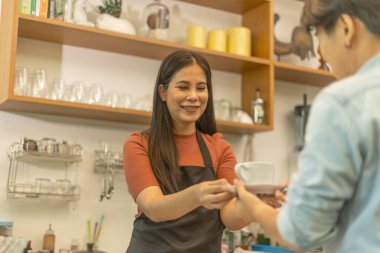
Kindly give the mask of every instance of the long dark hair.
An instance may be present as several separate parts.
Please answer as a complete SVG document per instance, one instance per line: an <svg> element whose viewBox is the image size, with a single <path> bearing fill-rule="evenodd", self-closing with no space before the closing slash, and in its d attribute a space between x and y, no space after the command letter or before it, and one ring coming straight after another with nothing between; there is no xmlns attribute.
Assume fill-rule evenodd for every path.
<svg viewBox="0 0 380 253"><path fill-rule="evenodd" d="M379 13L380 7L380 0L305 0L305 3L301 21L306 27L321 26L328 32L333 31L337 20L342 14L348 14L356 17L363 22L368 30L376 36L380 37L380 17Z"/></svg>
<svg viewBox="0 0 380 253"><path fill-rule="evenodd" d="M208 100L206 108L204 112L196 123L197 129L202 132L211 135L217 132L216 127L213 103L211 73L210 66L204 57L196 53L190 51L180 50L172 53L164 58L159 69L154 89L152 118L150 129L142 133L148 137L148 152L151 165L162 190L166 194L173 193L179 191L179 183L181 178L173 128L173 123L166 102L162 101L159 94L158 88L160 84L164 84L164 89L167 90L169 84L173 77L177 72L185 67L196 64L203 70L206 77L208 93Z"/></svg>

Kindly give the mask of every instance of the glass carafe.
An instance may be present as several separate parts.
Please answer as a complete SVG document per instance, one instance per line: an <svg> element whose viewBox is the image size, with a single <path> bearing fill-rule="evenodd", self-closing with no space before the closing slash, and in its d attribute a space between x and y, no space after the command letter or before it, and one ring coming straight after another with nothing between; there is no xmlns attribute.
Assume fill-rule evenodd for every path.
<svg viewBox="0 0 380 253"><path fill-rule="evenodd" d="M158 0L155 0L154 2L148 5L144 9L143 16L146 29L146 36L156 38L162 40L167 40L168 36L169 22L169 10L167 6L163 4Z"/></svg>

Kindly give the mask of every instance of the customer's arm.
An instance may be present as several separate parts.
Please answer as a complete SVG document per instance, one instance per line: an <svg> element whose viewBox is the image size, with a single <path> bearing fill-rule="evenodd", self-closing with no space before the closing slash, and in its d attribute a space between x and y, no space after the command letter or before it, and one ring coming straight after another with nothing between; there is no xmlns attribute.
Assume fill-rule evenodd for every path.
<svg viewBox="0 0 380 253"><path fill-rule="evenodd" d="M235 184L238 196L236 198L234 211L239 219L243 220L247 223L257 222L261 225L267 234L269 236L281 245L286 247L295 249L295 246L285 241L282 237L278 229L277 224L278 210L266 204L253 194L246 190L243 182L239 180L235 180Z"/></svg>

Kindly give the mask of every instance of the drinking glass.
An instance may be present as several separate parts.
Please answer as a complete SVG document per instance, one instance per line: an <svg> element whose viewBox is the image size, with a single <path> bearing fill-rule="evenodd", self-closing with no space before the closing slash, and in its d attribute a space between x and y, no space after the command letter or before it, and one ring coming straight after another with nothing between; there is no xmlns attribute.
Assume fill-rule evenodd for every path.
<svg viewBox="0 0 380 253"><path fill-rule="evenodd" d="M47 91L46 98L54 100L62 100L64 95L65 83L63 79L57 78L53 80L53 81L48 87Z"/></svg>
<svg viewBox="0 0 380 253"><path fill-rule="evenodd" d="M215 117L216 119L220 119L220 100L214 99L213 104L214 102L214 111Z"/></svg>
<svg viewBox="0 0 380 253"><path fill-rule="evenodd" d="M38 146L38 151L42 153L51 154L55 153L56 152L58 148L57 143L55 139L51 138L43 137L45 138L42 138Z"/></svg>
<svg viewBox="0 0 380 253"><path fill-rule="evenodd" d="M93 83L95 84L91 84L91 85L89 88L87 103L90 104L101 104L101 100L103 96L103 88L101 84L99 83Z"/></svg>
<svg viewBox="0 0 380 253"><path fill-rule="evenodd" d="M69 155L70 153L70 148L69 144L65 141L61 141L63 142L58 143L58 153L62 155Z"/></svg>
<svg viewBox="0 0 380 253"><path fill-rule="evenodd" d="M32 80L30 84L29 91L29 95L33 97L38 97L45 98L47 78L46 70L43 68L37 68L33 71L32 76Z"/></svg>
<svg viewBox="0 0 380 253"><path fill-rule="evenodd" d="M118 102L118 93L115 91L111 91L107 93L104 97L103 101L103 105L108 106L114 108L115 108Z"/></svg>
<svg viewBox="0 0 380 253"><path fill-rule="evenodd" d="M68 194L70 190L71 186L71 181L68 179L58 179L56 180L57 194Z"/></svg>
<svg viewBox="0 0 380 253"><path fill-rule="evenodd" d="M34 192L34 188L32 184L28 183L16 183L14 186L14 191L17 192L27 193Z"/></svg>
<svg viewBox="0 0 380 253"><path fill-rule="evenodd" d="M117 107L122 108L130 108L131 104L132 104L132 100L131 96L127 93L123 93L125 94L120 94L118 100Z"/></svg>
<svg viewBox="0 0 380 253"><path fill-rule="evenodd" d="M82 81L75 81L72 85L71 96L70 101L72 102L83 103L85 100L85 89L84 82Z"/></svg>
<svg viewBox="0 0 380 253"><path fill-rule="evenodd" d="M221 99L220 102L220 119L225 120L227 121L231 119L231 105L230 101L229 101L225 99Z"/></svg>
<svg viewBox="0 0 380 253"><path fill-rule="evenodd" d="M24 96L22 95L27 95L28 89L28 69L25 67L24 67L21 66L16 68L15 73L14 92L15 95L19 95Z"/></svg>
<svg viewBox="0 0 380 253"><path fill-rule="evenodd" d="M83 154L83 149L81 145L79 144L72 144L70 147L70 154L76 156L82 156Z"/></svg>
<svg viewBox="0 0 380 253"><path fill-rule="evenodd" d="M39 193L51 193L52 188L52 184L50 179L46 178L36 178L35 180L36 188L36 192Z"/></svg>
<svg viewBox="0 0 380 253"><path fill-rule="evenodd" d="M152 106L151 99L149 95L145 95L144 97L139 97L135 99L135 103L133 104L133 108L137 110L148 111L152 111Z"/></svg>

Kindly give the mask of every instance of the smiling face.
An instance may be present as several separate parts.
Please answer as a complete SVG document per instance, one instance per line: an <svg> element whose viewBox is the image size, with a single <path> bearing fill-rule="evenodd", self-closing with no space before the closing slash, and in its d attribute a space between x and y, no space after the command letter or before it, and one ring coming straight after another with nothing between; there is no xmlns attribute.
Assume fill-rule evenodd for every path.
<svg viewBox="0 0 380 253"><path fill-rule="evenodd" d="M165 89L163 84L159 84L159 91L161 99L166 102L167 107L171 116L174 128L174 133L184 135L193 133L195 130L195 126L196 122L204 112L206 108L209 96L206 76L202 68L196 64L192 64L178 71L173 77Z"/></svg>

